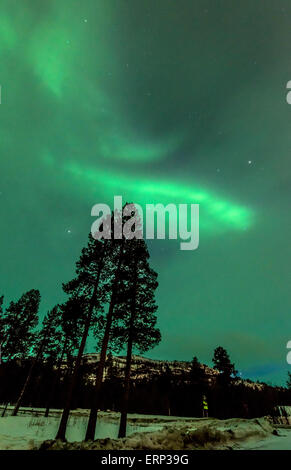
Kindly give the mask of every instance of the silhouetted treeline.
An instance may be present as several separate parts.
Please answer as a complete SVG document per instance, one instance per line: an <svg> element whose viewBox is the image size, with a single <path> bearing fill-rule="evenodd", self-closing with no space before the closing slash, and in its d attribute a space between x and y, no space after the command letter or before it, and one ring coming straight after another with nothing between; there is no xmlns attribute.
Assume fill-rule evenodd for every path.
<svg viewBox="0 0 291 470"><path fill-rule="evenodd" d="M128 412L135 413L192 417L202 417L202 395L206 395L209 406L209 416L220 418L230 418L234 417L251 418L272 414L276 405L291 405L291 390L284 387L275 387L265 384L247 383L238 379L232 379L229 384L222 383L216 378L209 379L200 367L200 372L194 371L173 374L169 367L165 366L153 373L143 363L143 378L135 378L135 371L133 375L129 395ZM34 368L33 376L23 398L22 406L45 408L50 394L50 386L58 371L49 364L39 363ZM107 359L106 376L101 386L99 408L103 410L121 411L122 407L124 379L124 370L110 365L110 354ZM0 391L0 403L15 402L29 370L31 361L25 360L21 363L15 360L5 364L1 372L1 378L7 386ZM72 405L72 409L77 408L90 408L92 404L92 396L94 392L94 384L92 377L97 365L84 363L80 366ZM69 371L67 365L63 365L57 385L55 394L51 403L51 408L62 409L66 397L66 392L69 382ZM141 376L140 369L136 375Z"/></svg>

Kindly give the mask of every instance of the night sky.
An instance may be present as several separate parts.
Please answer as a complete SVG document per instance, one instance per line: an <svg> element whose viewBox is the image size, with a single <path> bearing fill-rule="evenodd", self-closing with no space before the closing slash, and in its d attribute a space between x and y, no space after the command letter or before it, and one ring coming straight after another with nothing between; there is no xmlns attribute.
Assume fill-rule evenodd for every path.
<svg viewBox="0 0 291 470"><path fill-rule="evenodd" d="M2 0L0 10L0 81L2 88L2 103L0 107L0 255L0 294L4 294L6 303L32 288L39 288L42 296L41 315L64 298L60 284L73 278L75 264L92 225L91 208L96 203L113 204L113 195L122 195L124 200L139 203L200 203L200 245L197 251L181 251L177 240L149 242L152 264L159 274L158 313L163 340L148 356L163 359L191 360L195 354L200 361L210 364L214 348L220 345L226 348L243 376L283 384L289 367L286 361L286 343L290 339L291 287L290 205L291 191L291 106L286 103L286 82L291 79L291 1L257 0L81 0Z"/></svg>

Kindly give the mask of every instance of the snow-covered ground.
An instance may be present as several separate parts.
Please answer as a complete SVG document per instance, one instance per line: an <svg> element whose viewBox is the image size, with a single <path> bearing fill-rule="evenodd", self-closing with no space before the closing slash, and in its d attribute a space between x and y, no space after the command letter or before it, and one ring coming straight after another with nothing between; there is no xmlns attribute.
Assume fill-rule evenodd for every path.
<svg viewBox="0 0 291 470"><path fill-rule="evenodd" d="M17 417L10 417L11 407L4 418L0 417L0 449L36 449L46 440L45 448L62 449L158 449L164 450L219 449L259 449L291 450L291 429L275 429L268 419L264 418L248 420L244 419L236 419L220 420L211 418L207 419L140 415L129 414L128 418L127 439L117 439L119 422L119 414L114 412L99 412L97 428L94 442L88 443L82 442L84 438L88 419L88 410L74 410L70 415L66 435L68 444L53 440L56 435L61 414L60 410L52 410L48 419L43 416L45 410L37 409L22 408Z"/></svg>
<svg viewBox="0 0 291 470"><path fill-rule="evenodd" d="M247 444L241 447L242 449L253 450L291 450L291 428L289 429L282 429L278 430L278 436L272 436L268 438L260 440L254 443Z"/></svg>
<svg viewBox="0 0 291 470"><path fill-rule="evenodd" d="M40 409L26 409L22 408L18 416L14 417L10 416L11 409L7 409L7 415L0 419L0 450L11 449L17 449L21 450L30 449L37 447L45 440L50 440L55 438L57 432L60 419L60 414L59 410L53 410L48 418L44 418L44 410ZM66 437L69 442L80 441L84 440L88 418L88 412L85 410L78 410L72 412L69 419L67 430ZM118 435L118 424L117 414L100 412L98 422L96 429L95 439L106 438L116 439ZM161 429L162 425L140 424L136 423L133 417L133 422L128 424L127 431L128 435L146 430L149 431L155 431Z"/></svg>
<svg viewBox="0 0 291 470"><path fill-rule="evenodd" d="M135 433L123 439L98 439L93 442L84 442L64 443L60 441L47 441L42 445L42 449L63 450L183 450L187 451L194 450L216 450L237 449L250 448L254 447L259 440L270 438L273 434L277 432L267 418L253 419L236 419L220 420L211 418L205 419L197 419L172 418L172 420L164 420L159 416L160 424L163 423L162 429L149 432L146 428L144 432ZM141 416L139 420L144 419Z"/></svg>

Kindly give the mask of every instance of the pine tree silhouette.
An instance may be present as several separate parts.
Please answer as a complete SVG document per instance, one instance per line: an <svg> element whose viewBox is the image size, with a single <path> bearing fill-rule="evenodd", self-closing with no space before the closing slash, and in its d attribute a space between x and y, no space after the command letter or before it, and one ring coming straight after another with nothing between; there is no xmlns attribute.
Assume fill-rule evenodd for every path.
<svg viewBox="0 0 291 470"><path fill-rule="evenodd" d="M224 385L228 385L230 382L232 377L236 376L237 372L235 369L235 364L231 363L229 355L225 349L220 346L215 349L213 359L214 369L216 369L220 372L219 378L219 382Z"/></svg>
<svg viewBox="0 0 291 470"><path fill-rule="evenodd" d="M125 203L122 214L117 211L111 215L111 239L109 242L111 248L110 252L109 263L111 267L107 289L110 294L109 308L105 319L104 328L104 332L99 337L99 343L101 346L100 357L96 373L94 396L89 418L88 423L85 440L94 440L97 418L98 407L100 403L100 395L104 372L107 350L110 341L114 343L115 339L112 333L113 327L127 313L117 308L122 300L122 293L126 286L127 266L131 264L132 256L131 247L129 238L130 236L129 232L131 231L133 236L140 236L140 232L131 230L131 222L133 219L130 214L125 215L126 207L132 205ZM123 228L120 238L114 238L114 227L115 223Z"/></svg>
<svg viewBox="0 0 291 470"><path fill-rule="evenodd" d="M3 333L2 348L2 358L4 358L8 361L15 357L23 358L27 356L31 349L34 339L34 330L38 322L38 312L40 300L40 294L38 290L33 289L23 294L17 302L11 301L3 316L2 329Z"/></svg>
<svg viewBox="0 0 291 470"><path fill-rule="evenodd" d="M58 342L60 338L58 330L60 326L60 318L58 314L59 306L55 306L52 310L48 312L44 318L40 332L36 334L36 341L33 347L34 356L32 359L30 368L24 384L22 388L12 413L13 416L16 416L18 412L21 405L22 400L26 390L31 380L34 368L39 359L45 354L49 354L50 350L58 346Z"/></svg>
<svg viewBox="0 0 291 470"><path fill-rule="evenodd" d="M110 338L110 333L114 316L114 310L118 297L118 289L120 288L121 276L121 269L124 256L124 247L125 241L123 237L121 240L112 240L110 255L110 260L113 266L116 266L114 274L109 286L109 291L111 292L109 308L105 319L104 332L102 336L100 356L97 368L94 391L93 403L90 412L87 428L85 440L94 440L97 418L98 405L100 398L101 385L102 385L108 345Z"/></svg>
<svg viewBox="0 0 291 470"><path fill-rule="evenodd" d="M63 289L70 297L70 301L73 306L72 312L77 313L77 318L72 318L73 322L81 324L82 331L81 340L69 384L67 396L57 434L56 439L65 440L66 430L68 420L72 401L73 393L76 383L77 377L85 347L90 328L93 321L98 323L102 309L102 305L105 299L105 296L101 286L104 282L102 272L106 263L107 249L106 240L95 240L90 233L87 247L82 250L81 256L76 265L76 271L77 277L71 281L63 285ZM74 308L76 303L79 304L79 310Z"/></svg>
<svg viewBox="0 0 291 470"><path fill-rule="evenodd" d="M127 416L129 399L132 357L133 349L143 353L157 345L161 338L160 332L156 326L156 314L157 306L155 302L155 291L158 285L157 280L157 274L149 267L149 254L144 240L136 239L128 241L127 247L131 255L131 261L127 264L128 270L128 275L126 288L123 292L123 302L119 302L118 309L128 313L121 320L121 325L116 327L114 334L116 338L120 338L121 344L127 341L127 351L124 384L124 395L122 405L119 432L119 437L125 437L126 431Z"/></svg>

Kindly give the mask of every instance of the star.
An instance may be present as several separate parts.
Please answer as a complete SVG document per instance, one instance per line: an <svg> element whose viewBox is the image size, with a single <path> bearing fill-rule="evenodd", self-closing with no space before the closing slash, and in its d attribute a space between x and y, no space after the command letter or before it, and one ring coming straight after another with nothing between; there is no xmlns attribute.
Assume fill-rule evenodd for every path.
<svg viewBox="0 0 291 470"><path fill-rule="evenodd" d="M252 164L252 160L249 160L248 163L248 165L251 165Z"/></svg>
<svg viewBox="0 0 291 470"><path fill-rule="evenodd" d="M71 234L71 230L69 228L67 231L68 234Z"/></svg>

